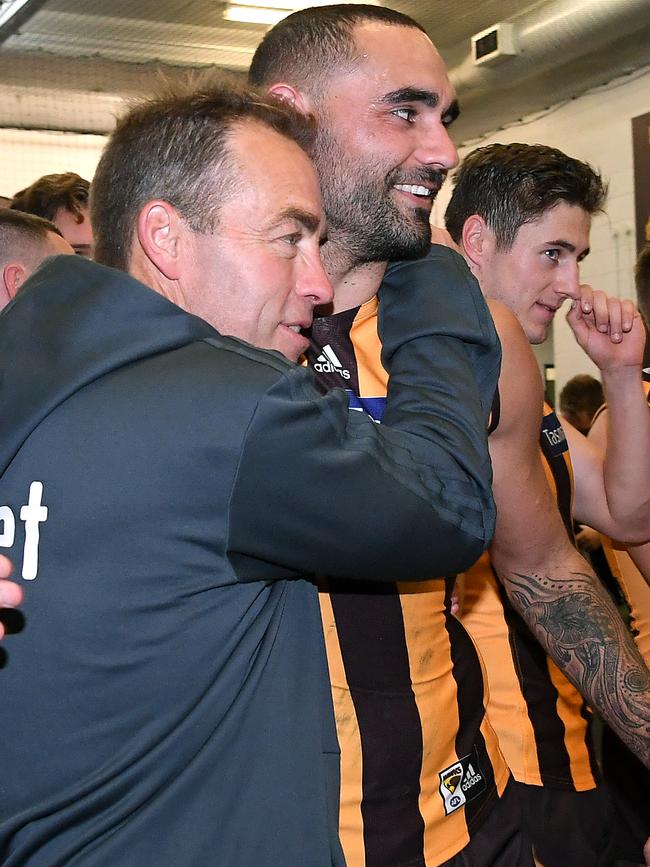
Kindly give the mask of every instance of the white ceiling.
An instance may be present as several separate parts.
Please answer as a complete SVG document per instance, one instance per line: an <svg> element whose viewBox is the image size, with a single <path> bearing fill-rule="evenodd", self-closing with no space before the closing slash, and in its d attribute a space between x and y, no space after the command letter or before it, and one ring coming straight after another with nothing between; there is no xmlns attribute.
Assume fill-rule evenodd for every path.
<svg viewBox="0 0 650 867"><path fill-rule="evenodd" d="M99 132L108 131L124 99L150 91L161 68L173 76L179 68L215 65L244 73L265 27L227 22L221 17L226 3L213 0L85 0L28 0L18 32L0 34L0 126ZM433 0L397 0L390 4L418 20L427 30L450 67L464 111L457 125L457 140L466 140L650 63L650 2L643 0L549 0L523 5L515 0ZM496 23L511 20L517 27L522 54L492 68L475 68L469 57L471 35Z"/></svg>

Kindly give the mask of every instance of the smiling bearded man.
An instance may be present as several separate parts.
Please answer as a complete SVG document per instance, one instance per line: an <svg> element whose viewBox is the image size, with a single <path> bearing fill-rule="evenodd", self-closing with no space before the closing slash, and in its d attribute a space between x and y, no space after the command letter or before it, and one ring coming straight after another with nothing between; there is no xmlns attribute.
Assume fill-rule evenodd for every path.
<svg viewBox="0 0 650 867"><path fill-rule="evenodd" d="M455 94L439 54L423 29L408 16L380 6L339 5L305 10L290 15L268 32L251 61L250 80L315 118L320 133L309 151L318 169L329 228L322 255L334 289L333 314L315 317L308 360L324 391L342 383L348 387L351 407L382 421L388 388L377 324L383 320L377 293L391 286L407 299L423 289L436 299L442 319L474 308L487 330L493 328L486 306L475 298L471 279L450 299L449 288L467 269L462 259L451 256L447 270L440 269L439 247L430 248L428 217L440 182L458 159L447 129L458 113ZM416 586L405 581L359 587L335 577L322 585L321 602L342 761L340 833L349 867L391 867L420 865L532 865L530 844L521 827L515 792L485 713L486 688L476 647L450 609L452 578L432 556L429 582ZM627 740L647 754L644 714L649 714L645 667L617 622L617 613L598 590L583 561L569 543L537 454L542 401L535 359L514 317L501 306L493 310L502 336L505 377L514 387L502 390L502 419L491 439L491 456L499 470L497 538L491 554L504 586L521 613L533 602L561 606L560 591L586 587L585 610L610 624L619 663L613 689L599 650L585 672L579 646L558 647L546 623L530 623L539 639L594 703L615 717ZM472 365L473 381L467 377L468 348L451 359L437 386L443 394L458 386L479 391L488 414L494 397L486 380L490 362ZM362 527L374 509L369 501L357 518ZM517 484L518 473L530 480L526 487ZM627 693L626 677L639 688Z"/></svg>

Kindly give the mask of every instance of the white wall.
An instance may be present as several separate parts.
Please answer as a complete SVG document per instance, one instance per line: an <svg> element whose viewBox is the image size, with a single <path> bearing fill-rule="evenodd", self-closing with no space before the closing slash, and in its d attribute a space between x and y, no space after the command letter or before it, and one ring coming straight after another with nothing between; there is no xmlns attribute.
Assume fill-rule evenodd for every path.
<svg viewBox="0 0 650 867"><path fill-rule="evenodd" d="M0 195L10 198L18 191L22 189L44 174L73 171L85 178L91 180L106 140L104 136L11 129L0 129Z"/></svg>
<svg viewBox="0 0 650 867"><path fill-rule="evenodd" d="M572 156L588 162L597 168L610 183L606 214L594 217L591 235L591 252L581 267L581 280L620 297L634 297L633 266L635 260L633 162L631 118L650 111L650 69L646 69L639 74L619 79L609 85L560 106L537 119L496 132L476 143L460 149L461 157L475 147L496 142L542 143L559 148ZM568 379L581 372L597 375L596 369L577 346L561 314L556 319L554 330L554 357L556 369L556 395ZM435 205L434 222L440 225L450 192L446 184Z"/></svg>

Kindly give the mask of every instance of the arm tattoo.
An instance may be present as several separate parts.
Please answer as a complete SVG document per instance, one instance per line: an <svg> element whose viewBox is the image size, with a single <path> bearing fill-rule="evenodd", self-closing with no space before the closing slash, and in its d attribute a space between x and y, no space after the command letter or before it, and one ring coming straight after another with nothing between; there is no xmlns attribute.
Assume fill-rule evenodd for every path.
<svg viewBox="0 0 650 867"><path fill-rule="evenodd" d="M512 603L545 649L581 693L646 765L650 768L650 674L618 612L597 579L589 573L571 572L567 578L511 573L504 584Z"/></svg>

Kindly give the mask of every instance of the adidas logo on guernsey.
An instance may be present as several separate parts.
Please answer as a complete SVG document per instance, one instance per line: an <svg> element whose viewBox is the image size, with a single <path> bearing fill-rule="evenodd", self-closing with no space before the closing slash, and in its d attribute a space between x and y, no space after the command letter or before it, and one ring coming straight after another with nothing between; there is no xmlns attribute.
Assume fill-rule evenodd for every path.
<svg viewBox="0 0 650 867"><path fill-rule="evenodd" d="M315 370L321 373L336 373L346 380L350 380L350 371L344 368L341 362L334 351L329 344L323 347L322 353L318 357L314 367Z"/></svg>
<svg viewBox="0 0 650 867"><path fill-rule="evenodd" d="M440 782L439 790L444 806L445 814L448 815L463 806L486 790L487 784L478 764L478 756L476 746L471 754L462 758L439 773Z"/></svg>
<svg viewBox="0 0 650 867"><path fill-rule="evenodd" d="M462 790L466 792L473 786L482 781L482 775L476 771L470 762L461 786Z"/></svg>

